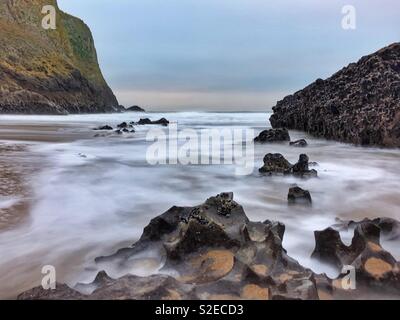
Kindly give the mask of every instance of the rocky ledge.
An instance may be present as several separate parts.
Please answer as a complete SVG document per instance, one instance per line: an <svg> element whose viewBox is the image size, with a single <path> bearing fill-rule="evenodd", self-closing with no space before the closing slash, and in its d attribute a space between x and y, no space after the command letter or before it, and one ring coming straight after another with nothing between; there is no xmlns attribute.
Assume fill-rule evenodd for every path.
<svg viewBox="0 0 400 320"><path fill-rule="evenodd" d="M326 80L319 79L307 87L279 101L273 109L273 114L269 120L274 128L283 128L302 130L321 137L362 145L375 145L393 147L400 147L400 43L395 43L373 54L363 57L356 63L352 63Z"/></svg>
<svg viewBox="0 0 400 320"><path fill-rule="evenodd" d="M79 284L73 288L58 283L56 290L46 290L38 287L21 294L18 299L216 299L320 299L353 298L370 293L390 294L400 298L400 278L399 263L381 247L379 241L381 229L377 222L365 221L356 224L352 245L347 247L341 241L337 231L331 228L316 234L316 247L312 256L339 268L346 264L354 268L357 278L357 288L349 291L340 276L333 281L323 274L319 275L302 266L288 255L282 245L285 229L282 223L270 221L258 222L250 222L242 207L234 201L232 193L224 193L208 199L204 204L193 207L173 207L150 222L139 241L128 248L122 249L110 256L96 258L99 267L103 265L113 266L113 272L125 273L118 277L111 277L104 271L99 272L92 284ZM127 270L132 270L135 263L145 260L149 252L155 252L160 264L157 274L145 277L129 275Z"/></svg>

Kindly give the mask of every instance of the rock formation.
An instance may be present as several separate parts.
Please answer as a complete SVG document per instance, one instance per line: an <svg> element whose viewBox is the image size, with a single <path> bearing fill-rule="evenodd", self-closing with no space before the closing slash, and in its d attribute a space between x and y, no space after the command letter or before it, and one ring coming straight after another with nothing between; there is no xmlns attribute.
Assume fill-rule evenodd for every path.
<svg viewBox="0 0 400 320"><path fill-rule="evenodd" d="M273 114L270 119L271 125L275 128L284 128L302 130L318 136L361 145L376 145L394 147L400 147L400 43L395 43L373 54L363 57L356 63L352 63L326 80L319 79L307 87L279 101L273 109Z"/></svg>
<svg viewBox="0 0 400 320"><path fill-rule="evenodd" d="M331 228L321 231L315 231L316 246L312 255L315 258L333 265L340 269L345 266L352 266L356 272L356 277L358 284L370 290L382 290L383 288L387 291L398 294L400 291L400 271L399 264L393 256L382 248L380 244L380 236L381 228L369 221L364 221L356 226L351 244L347 246L342 242L338 231Z"/></svg>
<svg viewBox="0 0 400 320"><path fill-rule="evenodd" d="M138 106L132 106L128 108L125 110L128 112L144 112L146 111L142 108Z"/></svg>
<svg viewBox="0 0 400 320"><path fill-rule="evenodd" d="M55 114L105 112L115 112L121 109L114 95L104 79L99 67L93 39L89 28L79 19L69 15L58 9L56 0L1 0L0 6L0 113ZM56 29L45 30L42 26L42 20L45 15L41 14L44 5L53 5L56 9Z"/></svg>
<svg viewBox="0 0 400 320"><path fill-rule="evenodd" d="M312 200L310 192L301 188L297 186L290 188L288 194L288 203L291 204L304 204L308 205L312 204Z"/></svg>
<svg viewBox="0 0 400 320"><path fill-rule="evenodd" d="M132 122L132 124L143 125L158 125L167 126L169 125L169 121L167 119L163 118L162 118L158 120L153 121L148 118L142 118L136 123Z"/></svg>
<svg viewBox="0 0 400 320"><path fill-rule="evenodd" d="M261 132L254 140L255 142L264 143L278 142L285 141L290 141L290 138L288 130L284 128L279 128L275 129L268 129Z"/></svg>
<svg viewBox="0 0 400 320"><path fill-rule="evenodd" d="M307 147L308 145L307 141L304 139L298 139L300 140L293 141L289 143L290 146L297 147Z"/></svg>
<svg viewBox="0 0 400 320"><path fill-rule="evenodd" d="M297 163L293 165L287 160L286 160L282 154L274 154L270 153L265 156L263 160L264 164L258 171L263 174L274 175L287 175L291 174L297 176L306 178L309 177L316 177L318 174L315 169L309 169L309 157L305 154L301 154Z"/></svg>
<svg viewBox="0 0 400 320"><path fill-rule="evenodd" d="M329 299L346 297L355 298L361 293L370 292L388 292L400 297L400 282L398 264L390 254L383 250L379 244L380 228L370 222L357 226L352 244L347 248L341 241L337 231L330 229L316 233L316 246L313 257L334 264L339 268L348 263L356 268L358 289L353 291L347 291L341 285L341 277L331 281L325 274L319 275L304 267L288 256L282 245L285 230L285 226L277 221L251 222L240 205L234 201L232 193L224 193L208 199L204 204L193 207L173 207L163 214L153 219L145 229L140 240L130 247L121 249L113 255L96 259L98 266L107 265L117 269L125 270L124 275L112 279L105 271L100 272L91 284L79 284L72 288L58 283L56 290L45 290L40 287L35 288L21 294L18 299L222 299ZM156 252L155 256L160 257L161 270L155 276L139 277L128 274L135 262L146 259L147 252Z"/></svg>

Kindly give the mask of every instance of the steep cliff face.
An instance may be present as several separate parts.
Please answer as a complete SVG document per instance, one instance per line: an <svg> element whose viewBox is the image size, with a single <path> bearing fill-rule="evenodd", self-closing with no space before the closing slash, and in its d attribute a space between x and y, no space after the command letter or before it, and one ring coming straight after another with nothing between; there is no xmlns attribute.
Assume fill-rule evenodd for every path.
<svg viewBox="0 0 400 320"><path fill-rule="evenodd" d="M96 51L90 30L81 20L65 13L58 9L56 0L1 0L0 5L0 113L62 114L69 113L112 112L119 109L117 100L103 77L98 64ZM42 28L42 20L45 15L41 13L44 5L53 5L57 12L55 30Z"/></svg>
<svg viewBox="0 0 400 320"><path fill-rule="evenodd" d="M373 54L366 56L344 68L326 80L319 79L304 89L286 97L273 108L274 114L269 118L273 127L285 127L289 129L296 129L305 131L315 135L331 139L363 145L376 145L394 147L400 147L400 43L395 43Z"/></svg>

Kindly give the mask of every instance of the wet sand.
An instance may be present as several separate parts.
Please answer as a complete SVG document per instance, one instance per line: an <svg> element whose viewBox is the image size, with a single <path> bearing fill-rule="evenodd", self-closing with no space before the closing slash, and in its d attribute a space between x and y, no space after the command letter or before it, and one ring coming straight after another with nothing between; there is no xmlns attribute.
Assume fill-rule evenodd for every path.
<svg viewBox="0 0 400 320"><path fill-rule="evenodd" d="M0 144L0 227L0 231L11 228L20 223L27 217L29 210L29 188L25 179L35 169L28 163L21 167L21 162L25 162L28 154L26 147L26 145L20 144L15 145L11 144Z"/></svg>
<svg viewBox="0 0 400 320"><path fill-rule="evenodd" d="M32 195L32 191L29 182L29 177L33 174L38 173L45 164L40 156L30 151L30 145L37 143L55 143L70 142L78 139L93 138L93 133L88 127L83 130L80 126L71 124L50 125L46 124L33 124L31 125L5 122L0 119L0 231L11 229L26 220L29 215L29 209L31 205Z"/></svg>
<svg viewBox="0 0 400 320"><path fill-rule="evenodd" d="M89 138L93 137L93 132L87 128L82 129L77 125L66 124L56 125L37 124L33 125L19 124L4 124L0 122L0 141L6 140L6 141L29 142L70 142L79 139Z"/></svg>

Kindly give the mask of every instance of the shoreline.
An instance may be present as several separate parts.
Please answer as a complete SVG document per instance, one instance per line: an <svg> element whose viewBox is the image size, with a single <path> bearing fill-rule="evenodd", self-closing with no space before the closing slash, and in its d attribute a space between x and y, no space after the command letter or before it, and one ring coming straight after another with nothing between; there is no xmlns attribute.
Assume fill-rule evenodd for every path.
<svg viewBox="0 0 400 320"><path fill-rule="evenodd" d="M359 189L362 195L369 183L369 179L377 179L385 172L381 169L394 170L392 163L397 153L388 155L375 149L358 149L354 146L309 138L310 145L305 151L322 166L316 168L322 175L322 179L302 181L278 177L270 179L256 175L243 179L232 179L224 170L218 169L219 177L213 183L213 189L206 180L207 189L202 188L201 178L216 173L216 167L206 168L198 167L182 168L177 176L174 167L147 167L143 162L143 151L146 146L143 136L147 127L140 127L134 135L140 139L123 139L129 136L115 136L95 138L94 126L109 124L115 125L121 122L122 117L97 117L89 120L86 116L58 121L54 120L34 121L27 125L28 118L16 124L0 122L0 142L7 138L7 144L24 145L28 149L43 144L37 155L49 155L52 159L48 179L56 178L49 189L44 188L39 195L43 198L50 197L49 203L45 202L43 220L39 216L40 223L50 223L44 227L50 227L52 223L63 223L64 219L58 220L50 216L54 207L56 213L67 218L66 240L75 239L76 235L67 233L80 224L79 215L83 218L83 232L114 233L125 227L126 235L115 240L113 235L103 239L91 238L87 243L63 248L63 229L59 234L61 238L54 238L55 244L60 240L61 249L54 258L54 262L60 270L60 282L74 283L84 278L83 274L92 268L89 257L95 255L93 259L119 243L136 238L135 231L129 236L135 225L143 226L166 208L184 203L191 204L205 194L211 196L216 189L229 191L237 182L235 193L238 197L238 203L243 203L252 221L271 219L284 222L287 227L285 248L290 256L299 261L302 266L315 270L295 255L308 254L304 248L298 248L297 238L306 231L307 237L312 238L312 232L331 225L327 222L331 216L325 216L324 205L334 197L350 200ZM305 184L316 200L313 208L295 210L284 203L288 186L293 182ZM148 196L140 200L145 201L137 206L125 201L141 193L149 194L147 189L155 191L161 175L165 188L172 188L173 178L186 184L189 195L179 187L170 191L177 196L169 198L169 194L156 200L149 200ZM118 220L112 219L117 210L113 201L105 217L95 215L85 220L86 210L93 206L93 212L100 209L96 202L103 205L104 197L114 198L117 203L124 192L128 194L127 198L122 197L122 214ZM283 144L257 146L256 159L261 160L269 148L286 155L292 163L302 151ZM350 206L344 207L342 211L335 210L332 214L346 218L382 216L379 211L366 210L364 206L358 208L349 202ZM218 127L226 125L224 117L210 121L210 117L204 116L204 121L193 118L188 119L183 113L187 127ZM58 210L57 192L48 194L53 186L57 188L67 180L68 184L62 191L61 203L66 206L71 202L77 206L71 210ZM364 168L358 168L353 156L363 150L368 160L378 160ZM378 208L383 203L398 207L398 201L389 194L389 198L371 199L372 208ZM238 114L235 124L259 128L259 123L253 124L257 116L250 116L248 121ZM329 186L333 181L346 188L347 199L340 194L332 195ZM34 158L30 166L36 175L45 165L45 158ZM36 274L27 274L20 284L25 291L31 283L37 285ZM25 254L32 255L32 268L39 267L41 262L33 256L38 253L27 250ZM15 165L24 168L27 162L32 161L28 154L24 162L13 161ZM139 118L140 115L123 114L124 120ZM67 263L61 268L68 256L73 261L78 261L76 266ZM150 182L139 185L133 182L144 177ZM89 200L95 202L86 202L85 189L94 195ZM19 224L12 224L11 229L18 229L26 220ZM315 228L312 219L322 219ZM92 228L100 223L106 223L98 230ZM75 198L64 191L78 192ZM13 261L9 259L4 266L12 267ZM332 161L335 166L326 167L326 161ZM296 138L303 133L290 132ZM374 169L370 176L366 170L370 167ZM89 158L79 158L80 151ZM21 257L15 264L25 263ZM59 170L64 174L53 177ZM137 231L137 239L144 229ZM47 239L36 234L39 240ZM310 222L310 227L300 225ZM67 162L58 162L60 157ZM13 277L14 270L7 275ZM41 183L47 184L46 177ZM109 214L112 221L106 220ZM70 213L78 215L68 217ZM156 184L152 186L153 177ZM107 192L101 193L104 187ZM243 185L248 184L250 190ZM143 215L143 210L149 213ZM384 163L388 168L382 167Z"/></svg>

